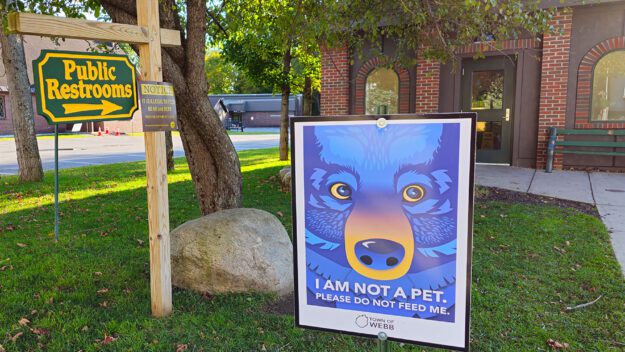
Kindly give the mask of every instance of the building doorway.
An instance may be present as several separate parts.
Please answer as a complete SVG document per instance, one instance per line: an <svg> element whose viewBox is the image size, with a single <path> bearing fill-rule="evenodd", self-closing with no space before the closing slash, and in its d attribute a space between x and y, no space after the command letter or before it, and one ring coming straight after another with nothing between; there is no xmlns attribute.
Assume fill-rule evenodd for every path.
<svg viewBox="0 0 625 352"><path fill-rule="evenodd" d="M511 57L497 56L478 60L464 59L462 63L462 77L461 81L462 111L476 112L478 116L476 141L478 162L507 164L511 163L512 130L515 89L515 63Z"/></svg>

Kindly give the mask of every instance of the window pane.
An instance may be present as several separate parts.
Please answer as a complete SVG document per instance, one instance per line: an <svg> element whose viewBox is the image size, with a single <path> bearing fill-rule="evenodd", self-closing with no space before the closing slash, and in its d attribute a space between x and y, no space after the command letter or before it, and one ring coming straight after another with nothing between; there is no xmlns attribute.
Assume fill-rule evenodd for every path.
<svg viewBox="0 0 625 352"><path fill-rule="evenodd" d="M598 61L594 68L592 98L592 120L596 121L615 120L625 120L625 51L615 51L606 55Z"/></svg>
<svg viewBox="0 0 625 352"><path fill-rule="evenodd" d="M394 70L386 68L377 68L368 75L366 82L366 86L365 113L370 115L373 114L395 114L398 112L399 80L397 75Z"/></svg>
<svg viewBox="0 0 625 352"><path fill-rule="evenodd" d="M475 71L472 75L472 93L471 110L479 110L502 109L503 105L504 75L503 70L492 70L490 71Z"/></svg>
<svg viewBox="0 0 625 352"><path fill-rule="evenodd" d="M497 150L501 149L501 144L502 124L498 121L493 122L477 122L477 146L479 150Z"/></svg>

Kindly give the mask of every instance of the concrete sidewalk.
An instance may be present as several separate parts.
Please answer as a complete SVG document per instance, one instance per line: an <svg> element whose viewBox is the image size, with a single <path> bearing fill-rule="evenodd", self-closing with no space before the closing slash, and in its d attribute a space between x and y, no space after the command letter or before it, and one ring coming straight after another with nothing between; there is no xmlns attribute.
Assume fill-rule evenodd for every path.
<svg viewBox="0 0 625 352"><path fill-rule="evenodd" d="M494 187L545 196L593 204L595 204L604 223L610 232L613 249L624 273L625 273L625 174L597 172L569 171L556 171L547 174L544 170L538 170L495 165L477 165L476 172L476 184L484 186Z"/></svg>

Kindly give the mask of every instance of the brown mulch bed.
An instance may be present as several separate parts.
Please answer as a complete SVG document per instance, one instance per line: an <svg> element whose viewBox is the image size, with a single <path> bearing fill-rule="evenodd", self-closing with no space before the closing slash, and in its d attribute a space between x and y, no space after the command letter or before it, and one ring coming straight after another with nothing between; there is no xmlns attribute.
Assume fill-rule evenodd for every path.
<svg viewBox="0 0 625 352"><path fill-rule="evenodd" d="M595 205L579 202L548 197L513 191L492 187L476 187L475 198L477 203L488 201L496 201L519 204L548 205L564 208L570 208L575 209L585 214L600 218L598 211Z"/></svg>

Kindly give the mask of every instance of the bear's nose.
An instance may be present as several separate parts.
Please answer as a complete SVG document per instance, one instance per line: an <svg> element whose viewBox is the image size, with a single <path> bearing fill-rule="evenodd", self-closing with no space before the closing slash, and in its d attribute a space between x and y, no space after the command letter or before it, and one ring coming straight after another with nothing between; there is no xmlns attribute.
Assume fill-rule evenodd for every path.
<svg viewBox="0 0 625 352"><path fill-rule="evenodd" d="M381 270L391 269L401 262L404 257L404 249L402 245L394 241L383 239L366 239L355 244L355 253L360 262L372 269Z"/></svg>

